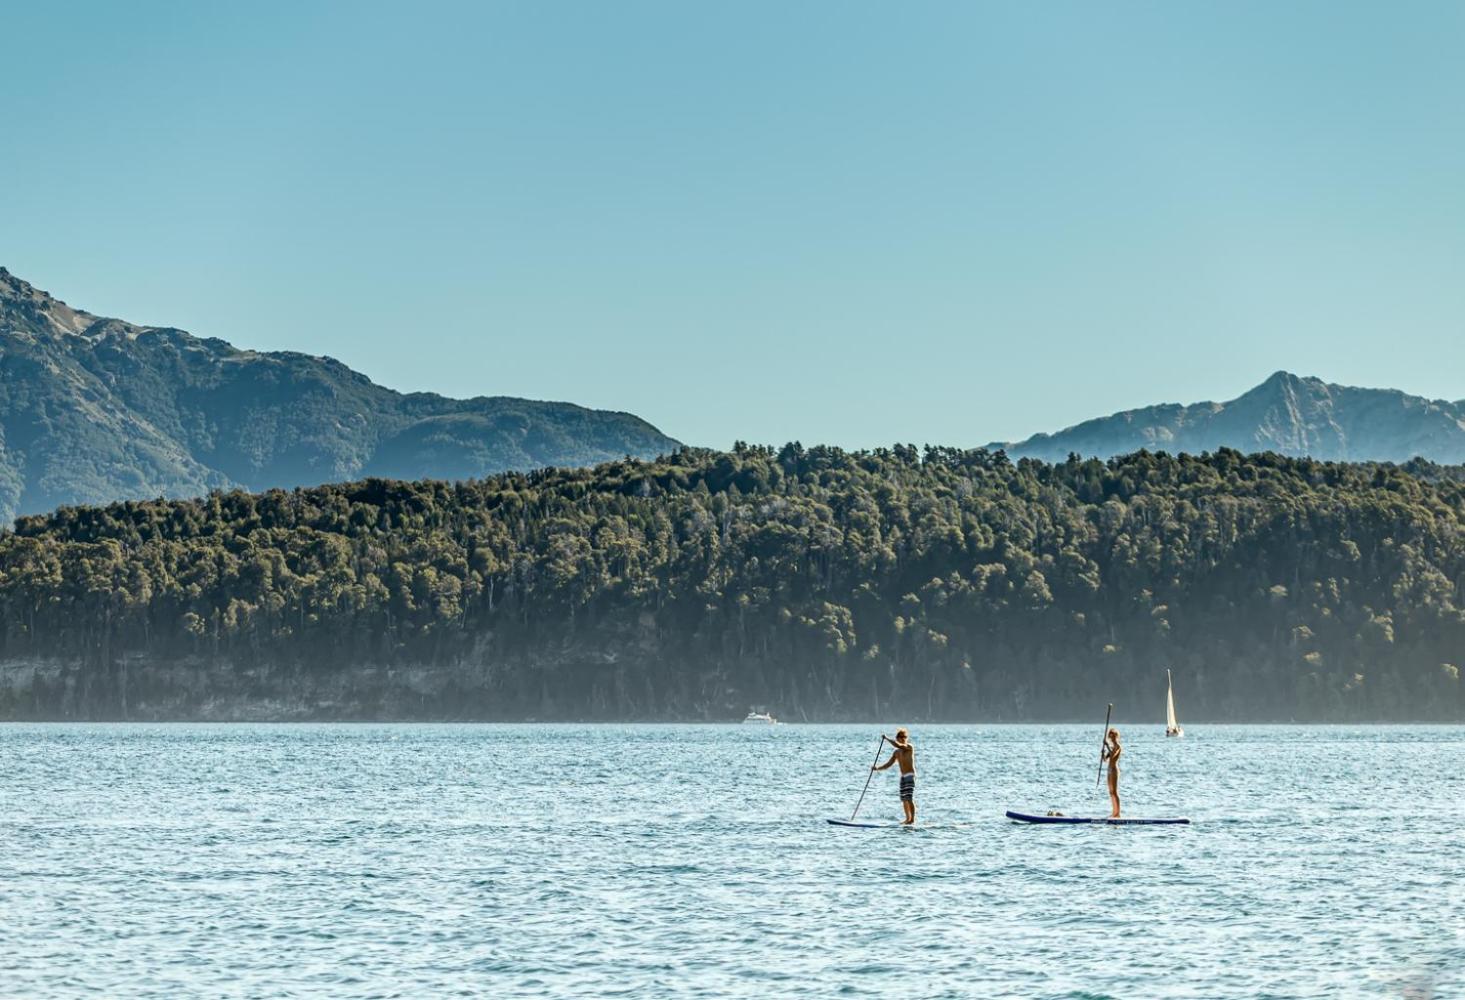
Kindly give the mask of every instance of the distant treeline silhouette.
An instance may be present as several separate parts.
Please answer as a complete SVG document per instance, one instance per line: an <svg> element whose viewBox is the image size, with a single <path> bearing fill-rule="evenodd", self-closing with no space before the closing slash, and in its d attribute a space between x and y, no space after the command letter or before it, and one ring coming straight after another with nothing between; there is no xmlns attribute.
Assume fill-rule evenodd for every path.
<svg viewBox="0 0 1465 1000"><path fill-rule="evenodd" d="M860 453L791 444L779 449L747 446L456 483L371 480L319 488L77 508L21 519L0 541L0 715L105 717L202 712L224 682L234 700L313 698L342 676L371 678L295 715L520 719L732 719L757 704L786 719L1019 720L1090 718L1111 700L1125 717L1163 718L1164 668L1173 669L1182 720L1465 720L1459 665L1465 660L1465 479L1459 467L1329 463L1226 451L1195 457L1142 452L1113 460L1010 461L1003 453L903 446Z"/></svg>

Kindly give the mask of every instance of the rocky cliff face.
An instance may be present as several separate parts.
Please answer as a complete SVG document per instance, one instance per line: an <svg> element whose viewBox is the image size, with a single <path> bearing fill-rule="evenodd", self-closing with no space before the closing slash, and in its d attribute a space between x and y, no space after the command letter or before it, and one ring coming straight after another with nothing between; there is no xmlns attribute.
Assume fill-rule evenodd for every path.
<svg viewBox="0 0 1465 1000"><path fill-rule="evenodd" d="M1225 446L1246 452L1273 451L1289 456L1341 461L1406 461L1417 456L1448 465L1465 462L1465 403L1423 399L1395 390L1340 386L1280 371L1234 401L1155 405L1091 420L1052 434L1038 434L1023 441L991 444L990 448L1005 448L1010 455L1062 462L1070 453L1105 458L1142 449L1198 454Z"/></svg>
<svg viewBox="0 0 1465 1000"><path fill-rule="evenodd" d="M63 505L165 496L182 497L234 486L254 491L367 477L460 479L534 467L590 465L628 455L648 458L677 449L679 443L632 414L592 410L568 404L498 396L459 400L423 393L405 395L380 386L334 359L287 352L252 352L169 328L142 327L77 310L0 268L0 522Z"/></svg>

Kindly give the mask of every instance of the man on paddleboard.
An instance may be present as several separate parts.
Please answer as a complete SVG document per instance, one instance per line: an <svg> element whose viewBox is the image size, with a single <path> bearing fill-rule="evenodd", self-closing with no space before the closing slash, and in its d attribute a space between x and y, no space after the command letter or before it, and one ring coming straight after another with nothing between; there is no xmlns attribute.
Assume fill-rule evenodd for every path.
<svg viewBox="0 0 1465 1000"><path fill-rule="evenodd" d="M914 800L915 773L914 756L914 747L909 741L908 731L904 728L899 728L894 738L884 737L894 747L890 757L885 763L873 766L872 770L885 770L898 763L900 772L900 796L905 816L903 825L914 825L916 816Z"/></svg>

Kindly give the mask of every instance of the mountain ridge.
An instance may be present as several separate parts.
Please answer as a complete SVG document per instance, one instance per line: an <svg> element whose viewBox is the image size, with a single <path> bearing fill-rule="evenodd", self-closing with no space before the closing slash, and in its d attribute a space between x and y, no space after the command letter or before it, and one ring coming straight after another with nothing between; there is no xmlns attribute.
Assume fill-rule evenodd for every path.
<svg viewBox="0 0 1465 1000"><path fill-rule="evenodd" d="M182 497L235 487L251 490L309 485L364 477L461 479L551 465L590 465L627 456L649 458L680 448L680 443L631 413L590 409L572 404L494 395L455 399L431 393L402 393L379 384L334 358L291 351L257 352L167 326L142 326L81 311L0 267L0 521L65 505L167 496Z"/></svg>
<svg viewBox="0 0 1465 1000"><path fill-rule="evenodd" d="M1016 442L993 442L988 448L1005 450L1010 456L1062 461L1071 453L1103 459L1140 450L1201 453L1227 447L1246 452L1273 451L1284 455L1334 461L1388 461L1400 463L1419 457L1443 464L1465 463L1465 401L1433 400L1395 390L1340 385L1280 370L1233 400L1154 404L1097 417L1051 433L1039 433Z"/></svg>

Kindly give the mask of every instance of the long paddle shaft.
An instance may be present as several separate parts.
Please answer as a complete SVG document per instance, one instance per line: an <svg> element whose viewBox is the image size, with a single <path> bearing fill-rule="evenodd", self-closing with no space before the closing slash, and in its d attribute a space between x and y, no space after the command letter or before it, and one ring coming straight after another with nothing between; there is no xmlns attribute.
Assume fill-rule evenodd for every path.
<svg viewBox="0 0 1465 1000"><path fill-rule="evenodd" d="M880 754L883 749L885 738L882 733L877 749L877 752L866 782L855 808L851 816L850 822L854 822L867 791L874 772L874 766L878 764Z"/></svg>
<svg viewBox="0 0 1465 1000"><path fill-rule="evenodd" d="M1103 765L1103 757L1107 741L1107 735L1109 731L1109 725L1112 713L1113 704L1111 702L1106 713L1106 720L1101 741L1101 755L1096 783L1096 789L1102 784Z"/></svg>

